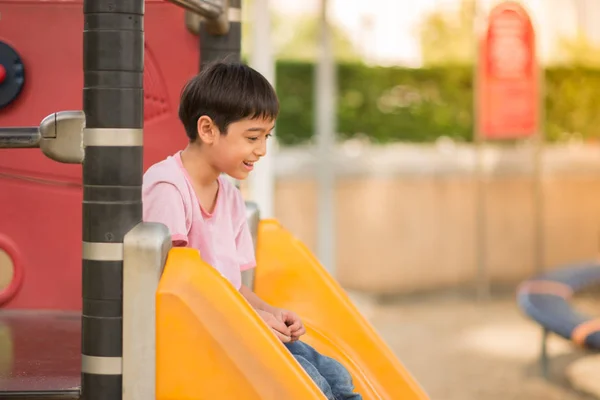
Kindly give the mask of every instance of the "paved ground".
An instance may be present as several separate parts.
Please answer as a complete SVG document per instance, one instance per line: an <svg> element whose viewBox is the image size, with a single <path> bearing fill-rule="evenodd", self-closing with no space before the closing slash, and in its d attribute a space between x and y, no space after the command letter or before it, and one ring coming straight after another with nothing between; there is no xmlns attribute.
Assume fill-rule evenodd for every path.
<svg viewBox="0 0 600 400"><path fill-rule="evenodd" d="M557 338L550 339L551 369L551 382L541 378L538 360L541 330L522 315L516 306L512 294L497 296L485 304L479 304L468 296L455 294L443 295L432 295L376 302L369 298L352 295L359 307L365 314L411 372L423 386L433 400L585 400L594 398L573 390L565 377L566 368L586 354L573 348L567 341ZM598 313L600 300L593 299L577 302L584 311Z"/></svg>

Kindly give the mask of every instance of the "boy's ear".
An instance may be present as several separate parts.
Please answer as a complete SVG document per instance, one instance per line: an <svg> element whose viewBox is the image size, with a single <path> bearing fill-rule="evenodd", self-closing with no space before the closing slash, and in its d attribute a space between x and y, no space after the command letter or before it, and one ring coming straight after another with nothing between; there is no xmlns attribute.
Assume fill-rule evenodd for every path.
<svg viewBox="0 0 600 400"><path fill-rule="evenodd" d="M197 132L199 140L203 143L211 144L215 142L220 134L218 129L211 118L205 115L203 115L198 119L197 124Z"/></svg>

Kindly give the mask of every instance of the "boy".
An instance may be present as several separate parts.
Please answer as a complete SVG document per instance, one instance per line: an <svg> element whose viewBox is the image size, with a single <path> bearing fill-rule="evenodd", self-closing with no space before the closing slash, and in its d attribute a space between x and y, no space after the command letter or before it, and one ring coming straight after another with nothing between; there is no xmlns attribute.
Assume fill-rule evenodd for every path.
<svg viewBox="0 0 600 400"><path fill-rule="evenodd" d="M317 352L299 339L305 332L302 322L296 313L269 305L241 283L241 271L255 267L254 247L246 220L245 205L241 194L233 184L220 175L224 173L238 180L246 179L255 164L266 152L266 143L279 111L278 99L271 85L263 76L244 64L219 62L209 66L187 83L181 95L179 117L190 141L185 149L152 166L144 175L143 188L144 220L163 223L169 228L174 246L185 246L198 249L205 260L232 283L283 343L330 400L359 400L363 397L354 392L351 376L340 363Z"/></svg>

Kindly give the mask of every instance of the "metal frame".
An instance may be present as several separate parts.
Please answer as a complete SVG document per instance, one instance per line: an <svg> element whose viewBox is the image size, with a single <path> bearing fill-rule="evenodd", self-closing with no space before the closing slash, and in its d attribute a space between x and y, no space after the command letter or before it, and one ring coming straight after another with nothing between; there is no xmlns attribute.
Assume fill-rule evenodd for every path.
<svg viewBox="0 0 600 400"><path fill-rule="evenodd" d="M488 17L483 14L479 0L474 0L472 5L474 17L473 26L475 41L475 60L473 68L474 83L473 87L474 97L473 107L474 123L474 140L476 155L474 178L476 183L475 208L475 219L476 249L475 257L477 268L476 286L478 299L483 302L491 297L491 286L487 262L487 240L486 236L487 224L486 190L487 182L485 167L484 148L487 141L480 130L479 122L480 56L480 41L488 23ZM531 20L536 36L534 47L537 72L538 96L536 113L538 113L537 124L533 133L523 140L527 141L530 137L533 143L532 158L533 169L532 174L532 185L534 216L532 229L534 241L534 264L535 272L540 274L544 269L544 256L545 244L544 240L543 217L543 164L544 134L543 127L544 109L543 105L544 97L544 88L543 69L538 60L538 46L537 32L534 21ZM524 9L530 14L526 6L521 4Z"/></svg>
<svg viewBox="0 0 600 400"><path fill-rule="evenodd" d="M549 360L547 348L548 339L550 332L547 328L542 328L542 336L540 354L540 365L543 377L548 380L549 374Z"/></svg>
<svg viewBox="0 0 600 400"><path fill-rule="evenodd" d="M144 0L84 0L83 63L84 82L83 95L83 111L86 117L86 124L83 135L84 146L83 175L83 241L88 249L98 248L99 252L89 251L82 256L82 292L83 302L82 325L82 398L107 399L121 399L123 390L122 374L123 352L123 252L107 261L100 249L107 247L122 247L126 234L142 221L141 187L143 172L143 145L136 143L120 143L119 133L125 135L132 130L143 130ZM106 136L104 140L99 137L106 132Z"/></svg>
<svg viewBox="0 0 600 400"><path fill-rule="evenodd" d="M144 0L84 0L84 112L87 119L83 137L85 153L83 164L84 201L83 206L83 240L87 249L112 247L116 250L110 260L105 258L106 252L87 251L83 262L83 294L82 347L82 398L144 400L155 397L155 294L171 241L167 228L159 224L142 223L142 206L141 189L143 174L143 134ZM241 25L238 13L229 11L241 8L241 0L214 2L195 0L170 0L206 18L206 29L201 29L200 34L203 57L201 65L231 54L239 61L241 45ZM122 250L121 258L116 257L119 246ZM113 367L121 365L120 371Z"/></svg>
<svg viewBox="0 0 600 400"><path fill-rule="evenodd" d="M319 163L319 171L317 175L318 186L317 227L317 254L321 262L332 276L336 276L336 214L335 200L336 180L335 150L336 134L336 106L337 76L333 49L330 19L328 12L328 0L321 0L320 8L319 49L318 63L315 68L315 118L317 151Z"/></svg>
<svg viewBox="0 0 600 400"><path fill-rule="evenodd" d="M41 148L45 155L59 162L83 164L82 279L82 361L81 398L100 400L147 400L155 397L155 294L171 243L170 233L164 225L142 222L143 137L144 0L84 0L83 63L84 74L83 111L65 111L47 116L38 127L0 128L0 148ZM200 0L169 0L207 18L200 33L204 56L201 65L229 55L239 62L241 46L241 0L204 1ZM255 244L259 218L257 206L248 205L248 216Z"/></svg>
<svg viewBox="0 0 600 400"><path fill-rule="evenodd" d="M246 202L246 216L248 225L252 236L254 246L256 249L258 237L258 229L260 221L260 211L257 203L253 202ZM242 272L242 283L249 288L253 290L254 288L254 283L255 269L253 268Z"/></svg>
<svg viewBox="0 0 600 400"><path fill-rule="evenodd" d="M168 253L172 245L170 232L166 226L158 223L146 223L142 222L125 235L123 250L123 359L122 363L123 385L123 400L142 400L155 398L156 365L156 293Z"/></svg>
<svg viewBox="0 0 600 400"><path fill-rule="evenodd" d="M51 159L64 163L73 163L78 164L82 163L84 157L83 142L83 131L85 124L85 114L81 111L64 111L55 113L49 115L43 119L38 127L16 127L0 128L0 148L40 148L45 155Z"/></svg>

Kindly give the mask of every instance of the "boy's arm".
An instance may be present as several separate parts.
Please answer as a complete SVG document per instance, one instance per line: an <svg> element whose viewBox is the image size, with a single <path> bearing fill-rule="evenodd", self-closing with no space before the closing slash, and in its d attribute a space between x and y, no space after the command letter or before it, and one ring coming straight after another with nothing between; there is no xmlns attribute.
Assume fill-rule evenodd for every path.
<svg viewBox="0 0 600 400"><path fill-rule="evenodd" d="M299 339L299 337L306 333L306 331L301 320L298 315L291 311L271 306L266 302L261 299L248 287L242 284L240 288L240 292L244 298L248 301L253 308L257 310L263 319L268 322L260 312L264 312L275 317L275 320L285 324L289 330L289 336L288 340L293 342ZM287 332L280 330L278 331L287 336ZM285 342L288 341L281 339Z"/></svg>
<svg viewBox="0 0 600 400"><path fill-rule="evenodd" d="M242 284L240 288L240 292L242 295L250 304L254 309L263 311L267 312L271 314L276 314L277 309L261 299L249 288L243 284Z"/></svg>
<svg viewBox="0 0 600 400"><path fill-rule="evenodd" d="M242 284L239 290L242 295L248 302L271 327L289 338L283 342L298 340L297 339L306 332L298 315L290 311L274 307L261 299L249 288ZM236 237L236 244L241 271L256 267L256 263L253 240L246 218L245 206L240 193L236 210L239 227ZM279 325L272 325L269 321L272 315L274 320L284 324L288 329L284 330L279 329Z"/></svg>

